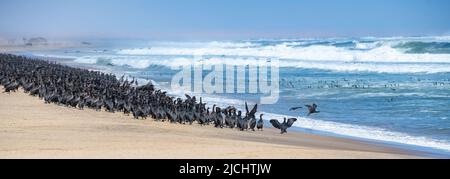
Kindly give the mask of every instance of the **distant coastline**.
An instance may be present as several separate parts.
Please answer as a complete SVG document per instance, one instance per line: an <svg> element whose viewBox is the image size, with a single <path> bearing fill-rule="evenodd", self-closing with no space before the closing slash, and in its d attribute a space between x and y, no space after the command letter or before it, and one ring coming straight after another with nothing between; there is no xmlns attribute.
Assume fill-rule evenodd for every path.
<svg viewBox="0 0 450 179"><path fill-rule="evenodd" d="M81 43L73 42L48 42L46 41L45 43L29 44L14 44L0 43L0 53L8 53L29 52L38 51L53 50L69 48L74 48L85 47L90 45L92 44L87 44L80 42Z"/></svg>

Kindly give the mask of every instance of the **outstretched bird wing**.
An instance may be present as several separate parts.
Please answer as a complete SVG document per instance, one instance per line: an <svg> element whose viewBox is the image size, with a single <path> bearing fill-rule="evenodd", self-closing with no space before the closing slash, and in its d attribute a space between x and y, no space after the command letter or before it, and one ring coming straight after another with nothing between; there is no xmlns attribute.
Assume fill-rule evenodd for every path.
<svg viewBox="0 0 450 179"><path fill-rule="evenodd" d="M256 103L255 105L251 111L250 110L250 114L254 114L253 115L257 112L257 106L258 106Z"/></svg>
<svg viewBox="0 0 450 179"><path fill-rule="evenodd" d="M313 107L314 106L309 105L304 105L309 109Z"/></svg>
<svg viewBox="0 0 450 179"><path fill-rule="evenodd" d="M187 94L185 94L186 98L189 100L191 100L191 96L190 96Z"/></svg>
<svg viewBox="0 0 450 179"><path fill-rule="evenodd" d="M278 129L281 129L281 124L278 120L274 119L271 119L270 122L272 125L274 127Z"/></svg>
<svg viewBox="0 0 450 179"><path fill-rule="evenodd" d="M248 114L249 112L247 102L245 102L246 113Z"/></svg>
<svg viewBox="0 0 450 179"><path fill-rule="evenodd" d="M296 110L303 108L301 107L293 107L289 109L291 110L289 111L293 111Z"/></svg>
<svg viewBox="0 0 450 179"><path fill-rule="evenodd" d="M298 120L295 118L289 118L287 124L288 127L290 127Z"/></svg>

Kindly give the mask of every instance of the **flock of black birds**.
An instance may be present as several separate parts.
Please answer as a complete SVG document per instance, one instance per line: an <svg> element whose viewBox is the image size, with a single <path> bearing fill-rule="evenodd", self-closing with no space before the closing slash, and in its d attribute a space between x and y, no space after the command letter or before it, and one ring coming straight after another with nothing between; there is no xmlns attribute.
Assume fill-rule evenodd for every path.
<svg viewBox="0 0 450 179"><path fill-rule="evenodd" d="M169 121L173 123L188 124L192 124L196 122L201 125L208 125L212 124L217 128L236 128L241 131L248 130L263 130L264 125L263 114L260 114L258 121L256 118L257 108L257 104L250 110L245 102L246 113L244 114L232 106L227 107L223 109L214 105L212 108L206 107L206 103L203 103L201 97L198 102L196 96L185 95L186 99L177 98L168 95L163 91L155 89L153 84L149 83L148 84L139 86L136 80L129 81L122 76L119 80L115 75L95 71L70 67L51 62L26 57L7 54L0 54L0 86L4 86L4 93L15 92L20 88L23 88L24 92L32 96L36 96L42 99L47 103L53 103L58 105L81 109L90 108L99 111L103 109L109 112L122 112L127 115L132 115L136 119L144 119L150 117L158 121ZM274 119L269 122L276 128L280 129L282 134L287 132L287 128L291 127L297 119L291 118L281 123ZM309 110L309 114L316 113L317 104L308 105Z"/></svg>

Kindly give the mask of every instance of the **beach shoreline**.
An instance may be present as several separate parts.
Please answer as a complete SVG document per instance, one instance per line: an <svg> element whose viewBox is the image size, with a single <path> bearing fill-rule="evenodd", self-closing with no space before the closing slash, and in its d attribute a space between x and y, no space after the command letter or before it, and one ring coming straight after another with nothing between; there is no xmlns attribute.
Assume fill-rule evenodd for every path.
<svg viewBox="0 0 450 179"><path fill-rule="evenodd" d="M98 112L90 109L82 110L60 106L53 104L46 104L37 97L32 97L20 91L13 93L0 93L0 158L225 158L284 158L288 159L295 158L422 158L429 158L417 151L408 150L370 142L296 132L280 135L278 130L268 128L263 131L251 132L241 132L230 129L217 129L211 126L173 124L166 122L157 122L151 119L143 120L135 120L130 116L119 113Z"/></svg>

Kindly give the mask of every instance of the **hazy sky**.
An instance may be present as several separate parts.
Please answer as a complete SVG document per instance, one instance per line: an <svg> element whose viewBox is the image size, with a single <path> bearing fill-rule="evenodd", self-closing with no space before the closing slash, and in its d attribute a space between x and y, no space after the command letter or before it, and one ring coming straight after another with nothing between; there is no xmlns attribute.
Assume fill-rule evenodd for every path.
<svg viewBox="0 0 450 179"><path fill-rule="evenodd" d="M450 34L450 0L445 0L0 0L0 36L41 36L61 38L108 38L112 37L123 38L169 39L217 39L297 37L362 36L435 35Z"/></svg>

